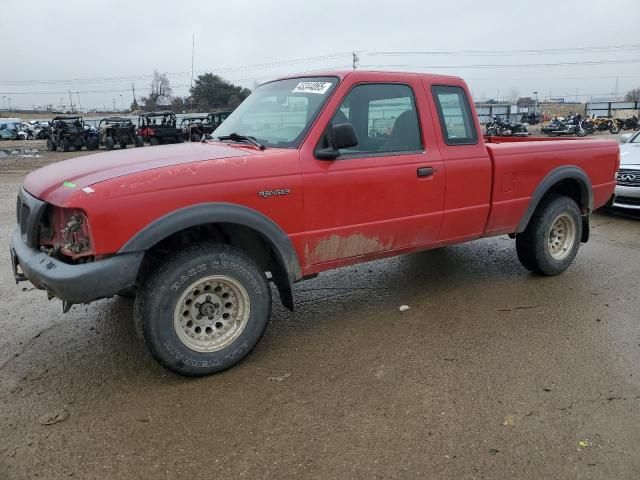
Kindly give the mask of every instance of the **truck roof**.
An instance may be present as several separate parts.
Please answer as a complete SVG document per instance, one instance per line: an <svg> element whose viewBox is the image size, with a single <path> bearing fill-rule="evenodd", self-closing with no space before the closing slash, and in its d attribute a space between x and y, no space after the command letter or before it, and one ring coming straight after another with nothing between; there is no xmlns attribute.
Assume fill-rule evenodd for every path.
<svg viewBox="0 0 640 480"><path fill-rule="evenodd" d="M353 76L357 78L370 79L373 77L379 77L388 79L391 77L395 79L406 77L413 77L418 76L424 78L428 78L432 80L439 80L456 83L465 81L461 77L449 75L427 73L394 71L366 70L330 70L326 71L316 71L289 75L277 78L276 80L288 79L304 77L325 76L331 76L338 77L342 80L348 76Z"/></svg>

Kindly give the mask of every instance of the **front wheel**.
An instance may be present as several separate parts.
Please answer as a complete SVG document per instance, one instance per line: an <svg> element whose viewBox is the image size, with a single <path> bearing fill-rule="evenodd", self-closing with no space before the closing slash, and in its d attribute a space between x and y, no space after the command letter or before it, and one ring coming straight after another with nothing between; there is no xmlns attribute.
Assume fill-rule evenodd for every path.
<svg viewBox="0 0 640 480"><path fill-rule="evenodd" d="M618 134L620 132L620 128L617 126L612 126L609 131L610 131L611 134Z"/></svg>
<svg viewBox="0 0 640 480"><path fill-rule="evenodd" d="M159 139L156 137L151 137L149 140L150 145L152 146L156 146L160 144Z"/></svg>
<svg viewBox="0 0 640 480"><path fill-rule="evenodd" d="M251 351L261 338L268 323L271 311L271 291L264 273L251 259L239 250L226 245L199 244L176 254L151 273L138 292L134 312L137 328L155 359L164 367L176 373L187 376L201 376L221 371L235 365Z"/></svg>
<svg viewBox="0 0 640 480"><path fill-rule="evenodd" d="M552 194L543 199L531 218L526 230L516 236L516 249L519 260L525 268L543 275L556 275L562 273L573 261L579 248L582 236L582 221L580 209L575 201L569 197Z"/></svg>
<svg viewBox="0 0 640 480"><path fill-rule="evenodd" d="M144 141L143 137L140 136L136 136L135 139L135 146L138 147L143 147L144 145Z"/></svg>

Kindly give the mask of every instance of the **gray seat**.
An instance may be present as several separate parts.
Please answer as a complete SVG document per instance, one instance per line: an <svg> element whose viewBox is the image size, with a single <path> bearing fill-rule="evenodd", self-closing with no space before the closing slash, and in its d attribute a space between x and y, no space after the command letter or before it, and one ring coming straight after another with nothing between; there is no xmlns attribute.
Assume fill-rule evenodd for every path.
<svg viewBox="0 0 640 480"><path fill-rule="evenodd" d="M413 110L407 110L398 116L392 129L391 134L385 143L380 147L379 151L418 151L422 150L420 135L420 131L416 112Z"/></svg>

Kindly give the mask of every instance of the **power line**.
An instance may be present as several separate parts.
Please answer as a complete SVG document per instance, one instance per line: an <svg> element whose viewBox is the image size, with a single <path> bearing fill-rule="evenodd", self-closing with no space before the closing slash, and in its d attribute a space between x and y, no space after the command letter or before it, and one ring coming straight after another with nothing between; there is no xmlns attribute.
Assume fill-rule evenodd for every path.
<svg viewBox="0 0 640 480"><path fill-rule="evenodd" d="M511 64L483 64L433 65L396 64L366 65L361 65L366 68L417 68L440 69L449 69L453 68L460 69L487 68L518 68L541 67L576 66L594 65L615 64L621 64L640 63L640 59L629 59L625 60L605 60L591 61L569 62L545 63Z"/></svg>
<svg viewBox="0 0 640 480"><path fill-rule="evenodd" d="M588 53L633 50L640 50L640 44L628 44L624 45L614 45L604 46L582 47L555 48L547 49L526 49L504 50L480 50L434 51L371 51L361 53L372 56L397 56L420 55L444 55L491 56L514 55L547 55Z"/></svg>

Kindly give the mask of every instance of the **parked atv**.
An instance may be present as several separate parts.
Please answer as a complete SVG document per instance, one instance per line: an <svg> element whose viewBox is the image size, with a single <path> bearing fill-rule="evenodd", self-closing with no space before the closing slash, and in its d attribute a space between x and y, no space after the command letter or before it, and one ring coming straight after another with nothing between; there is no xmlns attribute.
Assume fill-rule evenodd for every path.
<svg viewBox="0 0 640 480"><path fill-rule="evenodd" d="M213 112L208 114L209 120L209 121L213 127L214 130L219 127L222 122L233 112L229 111L220 111L218 112Z"/></svg>
<svg viewBox="0 0 640 480"><path fill-rule="evenodd" d="M181 129L176 127L176 117L174 113L170 111L161 111L159 112L151 112L143 114L138 117L138 128L137 135L142 137L144 141L148 142L151 146L167 143L180 143L184 141L183 133Z"/></svg>
<svg viewBox="0 0 640 480"><path fill-rule="evenodd" d="M136 128L130 119L119 117L108 117L100 120L98 127L98 137L99 145L103 146L108 150L114 149L115 145L119 145L120 149L125 149L129 145L134 145L138 147L144 146L144 139L136 133Z"/></svg>
<svg viewBox="0 0 640 480"><path fill-rule="evenodd" d="M59 148L66 153L71 147L80 150L85 144L84 124L81 116L60 116L54 118L51 123L50 135L47 141L47 151L54 151Z"/></svg>
<svg viewBox="0 0 640 480"><path fill-rule="evenodd" d="M182 120L180 126L185 140L195 142L200 141L204 135L210 135L215 129L214 125L210 123L210 116L190 116L192 117L187 117Z"/></svg>

